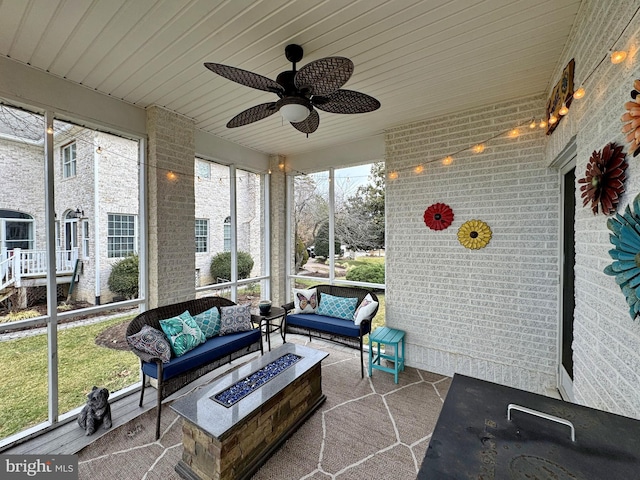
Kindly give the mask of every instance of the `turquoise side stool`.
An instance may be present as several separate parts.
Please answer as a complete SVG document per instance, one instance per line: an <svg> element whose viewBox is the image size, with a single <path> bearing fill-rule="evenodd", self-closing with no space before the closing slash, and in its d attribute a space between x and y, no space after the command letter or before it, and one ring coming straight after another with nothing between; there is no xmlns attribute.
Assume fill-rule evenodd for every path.
<svg viewBox="0 0 640 480"><path fill-rule="evenodd" d="M400 330L393 329L386 327L377 328L377 329L369 335L369 364L368 373L370 378L372 375L372 369L376 369L395 374L394 378L396 385L398 382L398 372L404 370L405 354L405 332ZM394 356L380 353L380 344L394 345ZM394 369L381 365L381 359L394 360ZM377 353L374 357L373 350L374 348L373 343L377 343ZM401 344L401 352L399 355L399 344Z"/></svg>

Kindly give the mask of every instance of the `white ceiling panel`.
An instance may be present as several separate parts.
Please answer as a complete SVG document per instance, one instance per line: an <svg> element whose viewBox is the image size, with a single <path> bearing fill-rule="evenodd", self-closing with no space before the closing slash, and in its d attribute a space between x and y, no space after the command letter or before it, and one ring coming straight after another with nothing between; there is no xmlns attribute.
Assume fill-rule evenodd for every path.
<svg viewBox="0 0 640 480"><path fill-rule="evenodd" d="M266 153L295 154L366 139L402 123L419 120L546 91L580 5L580 0L397 0L261 0L0 0L0 54L141 107L159 105L194 119L199 129ZM252 124L228 130L226 123L240 112L255 105L278 100L275 94L240 85L208 71L203 62L222 63L275 79L280 72L292 69L283 52L287 44L299 43L305 50L298 69L310 62L328 56L346 56L355 63L354 74L343 87L374 96L382 103L380 110L364 114L342 115L320 111L320 127L308 137L285 123L277 113Z"/></svg>

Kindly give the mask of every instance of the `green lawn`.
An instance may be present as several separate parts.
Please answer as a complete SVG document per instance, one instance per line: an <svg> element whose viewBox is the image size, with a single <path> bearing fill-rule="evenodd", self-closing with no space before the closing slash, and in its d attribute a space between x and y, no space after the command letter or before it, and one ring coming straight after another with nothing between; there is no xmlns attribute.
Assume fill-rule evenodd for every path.
<svg viewBox="0 0 640 480"><path fill-rule="evenodd" d="M95 344L95 337L105 329L119 323L131 321L132 314L97 324L61 330L58 335L59 380L59 413L64 413L84 404L86 400L86 395L94 385L108 388L111 393L139 381L139 360L133 353L100 347ZM48 410L47 336L43 334L0 343L0 364L3 368L3 374L0 378L0 404L4 406L0 410L0 439L47 420Z"/></svg>

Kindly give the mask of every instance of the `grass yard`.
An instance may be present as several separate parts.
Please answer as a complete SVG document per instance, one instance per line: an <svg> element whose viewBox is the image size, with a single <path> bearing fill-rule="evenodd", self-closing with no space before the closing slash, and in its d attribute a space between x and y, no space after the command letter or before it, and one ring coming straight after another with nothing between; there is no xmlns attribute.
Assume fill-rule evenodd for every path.
<svg viewBox="0 0 640 480"><path fill-rule="evenodd" d="M111 393L139 381L139 360L133 353L101 347L95 344L95 337L104 330L114 325L130 321L134 315L128 315L97 324L61 330L58 335L59 389L59 410L61 414L83 405L86 401L86 395L94 385L108 388ZM29 427L47 420L48 412L47 335L44 334L0 343L0 364L3 368L3 374L0 378L0 406L0 438L6 437Z"/></svg>

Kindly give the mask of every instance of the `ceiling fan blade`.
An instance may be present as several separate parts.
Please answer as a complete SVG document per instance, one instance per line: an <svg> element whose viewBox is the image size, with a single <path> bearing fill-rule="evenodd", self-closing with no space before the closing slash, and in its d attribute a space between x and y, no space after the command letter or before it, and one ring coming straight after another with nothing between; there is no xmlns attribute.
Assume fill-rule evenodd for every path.
<svg viewBox="0 0 640 480"><path fill-rule="evenodd" d="M227 128L233 128L249 124L258 121L271 115L277 111L276 102L270 102L268 103L260 104L243 111L231 119L227 124Z"/></svg>
<svg viewBox="0 0 640 480"><path fill-rule="evenodd" d="M314 132L318 129L320 119L318 114L316 110L312 110L310 114L304 121L295 123L291 123L292 126L303 133L309 134Z"/></svg>
<svg viewBox="0 0 640 480"><path fill-rule="evenodd" d="M283 87L276 82L268 78L258 74L231 66L214 63L204 63L204 66L213 72L223 77L242 85L261 90L275 93L284 92Z"/></svg>
<svg viewBox="0 0 640 480"><path fill-rule="evenodd" d="M341 89L329 95L323 96L315 96L310 100L314 106L326 112L344 114L353 114L370 112L380 108L380 102L373 97L356 91Z"/></svg>
<svg viewBox="0 0 640 480"><path fill-rule="evenodd" d="M352 61L344 57L327 57L309 63L303 67L296 73L294 81L296 87L302 91L306 91L312 95L328 95L336 91L348 81L352 74L354 69L354 65Z"/></svg>

